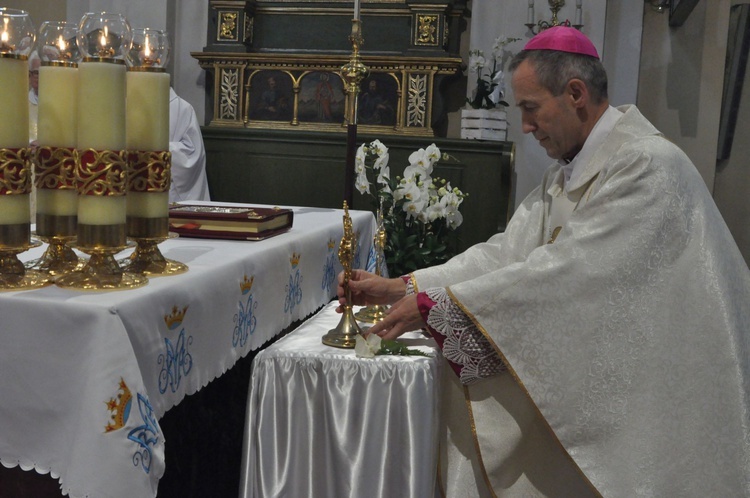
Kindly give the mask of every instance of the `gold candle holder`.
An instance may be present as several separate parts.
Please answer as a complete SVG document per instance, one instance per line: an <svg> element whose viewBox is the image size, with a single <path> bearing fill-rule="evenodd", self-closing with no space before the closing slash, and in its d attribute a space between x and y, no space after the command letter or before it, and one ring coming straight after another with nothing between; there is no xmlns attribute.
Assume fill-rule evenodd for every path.
<svg viewBox="0 0 750 498"><path fill-rule="evenodd" d="M186 264L164 258L157 245L175 235L168 232L168 194L171 176L171 153L167 151L137 151L129 154L131 168L128 183L128 201L127 236L136 242L136 248L130 258L121 262L125 271L152 276L166 276L184 273L189 269ZM144 216L152 213L157 212L157 216ZM161 216L162 207L164 212Z"/></svg>
<svg viewBox="0 0 750 498"><path fill-rule="evenodd" d="M35 176L34 182L37 193L36 236L49 245L42 258L31 263L30 267L55 275L61 275L81 268L85 264L71 248L71 244L76 241L77 227L77 194L75 170L76 161L75 149L60 147L38 146L34 152L33 165Z"/></svg>
<svg viewBox="0 0 750 498"><path fill-rule="evenodd" d="M356 336L363 334L353 314L353 308L351 304L351 293L348 283L351 278L355 238L353 230L352 221L348 209L348 205L345 200L343 205L344 211L343 221L344 231L340 244L338 252L338 257L344 269L344 280L343 285L345 290L346 302L343 306L343 312L339 323L335 329L331 329L322 339L323 344L334 347L351 349L355 347L356 340Z"/></svg>
<svg viewBox="0 0 750 498"><path fill-rule="evenodd" d="M376 259L375 274L379 276L382 274L381 269L384 262L383 259L384 250L386 243L386 233L384 225L382 200L377 211L377 231L374 237L374 243L376 254ZM377 323L385 318L388 306L376 304L367 306L354 315L357 320L369 323Z"/></svg>
<svg viewBox="0 0 750 498"><path fill-rule="evenodd" d="M55 283L61 287L82 290L119 290L136 288L145 285L148 281L146 276L123 271L113 256L127 248L126 225L115 221L125 212L125 189L127 177L127 155L125 151L99 151L91 149L76 152L76 176L79 199L79 211L76 248L89 255L89 260L81 269L58 277ZM98 213L87 213L82 224L82 204L85 199L90 206L102 210ZM90 223L97 217L106 222L101 224ZM97 202L106 198L112 202Z"/></svg>
<svg viewBox="0 0 750 498"><path fill-rule="evenodd" d="M0 148L0 290L22 290L40 287L50 283L49 275L33 270L27 270L17 255L34 246L30 237L30 196L31 186L29 170L29 152L27 148Z"/></svg>

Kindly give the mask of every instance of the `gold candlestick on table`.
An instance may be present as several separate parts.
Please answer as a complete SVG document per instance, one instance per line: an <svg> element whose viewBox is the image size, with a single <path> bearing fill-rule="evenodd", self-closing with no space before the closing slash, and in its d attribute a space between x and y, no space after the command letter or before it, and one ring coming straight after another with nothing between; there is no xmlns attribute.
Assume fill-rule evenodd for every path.
<svg viewBox="0 0 750 498"><path fill-rule="evenodd" d="M189 268L185 264L164 258L157 245L169 238L169 191L171 180L171 154L169 150L169 112L170 78L164 66L168 63L170 47L168 35L165 31L143 28L133 30L133 46L128 55L130 66L127 74L126 97L126 146L129 151L130 171L127 188L127 236L136 242L136 249L129 259L121 262L127 271L153 276L164 276L184 273Z"/></svg>
<svg viewBox="0 0 750 498"><path fill-rule="evenodd" d="M381 267L383 264L383 256L386 243L386 233L384 225L382 200L377 213L377 218L378 228L373 241L375 247L376 257L375 275L381 276ZM355 314L355 318L361 321L369 323L377 323L385 318L388 306L376 304L364 307L359 312Z"/></svg>
<svg viewBox="0 0 750 498"><path fill-rule="evenodd" d="M51 282L51 275L34 270L27 270L16 255L40 244L30 240L30 225L29 196L31 187L28 149L24 148L16 149L0 148L0 196L2 207L0 214L0 290L25 290L44 286Z"/></svg>
<svg viewBox="0 0 750 498"><path fill-rule="evenodd" d="M341 67L341 75L345 82L346 97L345 102L345 118L347 129L347 147L345 169L345 180L344 199L349 205L353 205L354 171L354 167L357 144L357 105L361 82L367 75L369 69L362 63L359 51L364 42L361 32L361 21L355 17L352 21L352 30L349 39L352 44L352 54L349 62Z"/></svg>
<svg viewBox="0 0 750 498"><path fill-rule="evenodd" d="M34 182L36 190L36 235L49 245L42 258L26 264L54 275L61 275L81 267L85 263L69 246L76 240L78 199L75 175L75 149L77 145L78 101L78 74L76 37L78 28L74 23L46 21L40 27L38 42L41 65L39 72L39 90L37 146L33 156Z"/></svg>
<svg viewBox="0 0 750 498"><path fill-rule="evenodd" d="M348 209L348 205L345 200L343 207L344 207L344 212L343 222L344 226L344 233L341 240L338 252L339 260L343 267L344 275L344 280L343 284L346 296L346 304L342 305L343 309L341 320L335 329L330 330L322 339L323 344L334 347L345 348L350 349L355 347L356 339L357 334L362 335L362 331L356 321L351 303L351 292L348 284L351 278L355 238L352 225L352 221Z"/></svg>
<svg viewBox="0 0 750 498"><path fill-rule="evenodd" d="M80 21L77 33L77 45L83 57L78 66L78 106L76 179L78 196L76 248L89 255L89 260L83 268L57 278L56 286L81 290L117 290L137 288L146 284L148 280L146 276L123 271L113 257L128 247L126 235L126 188L128 176L127 154L125 150L125 113L126 65L124 59L131 47L132 31L124 15L102 12L85 14Z"/></svg>

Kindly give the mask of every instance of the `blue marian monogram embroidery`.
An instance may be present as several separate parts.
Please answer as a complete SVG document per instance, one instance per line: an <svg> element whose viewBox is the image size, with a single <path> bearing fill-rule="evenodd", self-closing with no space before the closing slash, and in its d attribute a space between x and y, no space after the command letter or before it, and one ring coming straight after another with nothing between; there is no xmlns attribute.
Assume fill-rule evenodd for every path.
<svg viewBox="0 0 750 498"><path fill-rule="evenodd" d="M301 256L293 252L292 258L290 260L292 267L293 273L289 275L289 281L285 288L286 292L284 311L291 313L296 305L300 303L302 298L302 290L301 286L302 282L302 276L298 266Z"/></svg>
<svg viewBox="0 0 750 498"><path fill-rule="evenodd" d="M141 448L133 454L133 462L135 466L141 465L146 474L150 472L152 457L152 447L159 443L159 430L158 425L153 413L153 409L146 397L138 393L137 397L140 414L143 421L143 425L137 427L129 432L128 439L137 443Z"/></svg>
<svg viewBox="0 0 750 498"><path fill-rule="evenodd" d="M254 312L258 305L258 302L254 300L253 294L250 292L254 278L253 276L249 280L245 274L243 282L239 285L243 295L247 295L246 302L239 301L239 311L234 317L235 326L233 332L232 345L236 348L237 346L244 347L248 338L255 331L257 319Z"/></svg>
<svg viewBox="0 0 750 498"><path fill-rule="evenodd" d="M335 247L335 241L331 239L328 243L328 254L324 264L322 281L321 286L326 292L330 293L335 277L335 270L336 256L333 251Z"/></svg>
<svg viewBox="0 0 750 498"><path fill-rule="evenodd" d="M158 364L162 366L159 376L159 389L161 394L165 393L168 386L173 393L178 389L182 376L186 376L191 371L192 365L192 357L188 350L193 340L192 336L186 336L185 329L181 328L175 345L166 337L164 338L165 346L165 353L160 354L158 358ZM169 329L173 330L181 325L182 321L187 310L186 306L181 313L175 305L172 315L165 316L165 321Z"/></svg>

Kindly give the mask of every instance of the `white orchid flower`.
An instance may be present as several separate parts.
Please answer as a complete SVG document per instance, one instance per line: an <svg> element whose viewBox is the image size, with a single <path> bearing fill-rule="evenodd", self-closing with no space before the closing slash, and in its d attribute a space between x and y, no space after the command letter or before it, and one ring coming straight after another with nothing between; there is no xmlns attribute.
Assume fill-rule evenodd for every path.
<svg viewBox="0 0 750 498"><path fill-rule="evenodd" d="M478 73L484 68L486 64L486 60L481 51L475 51L470 57L468 67L469 71Z"/></svg>
<svg viewBox="0 0 750 498"><path fill-rule="evenodd" d="M445 216L448 227L452 229L456 229L461 225L463 220L463 216L457 208L453 209L449 207Z"/></svg>
<svg viewBox="0 0 750 498"><path fill-rule="evenodd" d="M386 151L384 154L378 156L374 163L373 168L377 170L381 170L387 166L389 161L389 155Z"/></svg>
<svg viewBox="0 0 750 498"><path fill-rule="evenodd" d="M362 170L357 176L355 183L355 187L361 194L370 193L369 184L365 170Z"/></svg>
<svg viewBox="0 0 750 498"><path fill-rule="evenodd" d="M381 347L382 338L376 334L370 333L366 338L359 334L356 335L355 340L355 353L357 357L368 358L373 358L379 351Z"/></svg>
<svg viewBox="0 0 750 498"><path fill-rule="evenodd" d="M425 153L432 166L441 158L441 152L439 148L433 143L425 149Z"/></svg>
<svg viewBox="0 0 750 498"><path fill-rule="evenodd" d="M370 143L371 150L372 148L374 152L377 156L382 156L388 154L388 148L381 142L377 139Z"/></svg>

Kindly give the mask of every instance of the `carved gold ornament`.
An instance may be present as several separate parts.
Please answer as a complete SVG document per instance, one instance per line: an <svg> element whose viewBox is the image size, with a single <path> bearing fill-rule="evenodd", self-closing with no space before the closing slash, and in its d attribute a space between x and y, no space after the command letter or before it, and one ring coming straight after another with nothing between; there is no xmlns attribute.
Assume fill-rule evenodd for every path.
<svg viewBox="0 0 750 498"><path fill-rule="evenodd" d="M228 40L237 41L238 38L237 33L237 22L238 14L235 12L220 12L220 26L218 40L220 41L224 40L224 41Z"/></svg>
<svg viewBox="0 0 750 498"><path fill-rule="evenodd" d="M130 170L128 175L127 190L134 192L164 192L169 190L171 175L171 153L168 151L137 151L129 153Z"/></svg>
<svg viewBox="0 0 750 498"><path fill-rule="evenodd" d="M438 28L438 15L425 15L419 14L417 17L417 28L415 44L417 45L438 46L437 36L436 36Z"/></svg>
<svg viewBox="0 0 750 498"><path fill-rule="evenodd" d="M77 152L78 158L77 162L76 175L78 183L79 194L86 195L109 196L120 196L126 194L127 172L127 151L98 151L94 149L87 149Z"/></svg>
<svg viewBox="0 0 750 498"><path fill-rule="evenodd" d="M31 190L31 185L29 169L29 149L25 148L0 148L0 194L28 194Z"/></svg>
<svg viewBox="0 0 750 498"><path fill-rule="evenodd" d="M76 158L75 149L60 147L40 146L36 148L34 155L34 169L35 177L34 182L37 189L77 189L75 172L76 164Z"/></svg>

